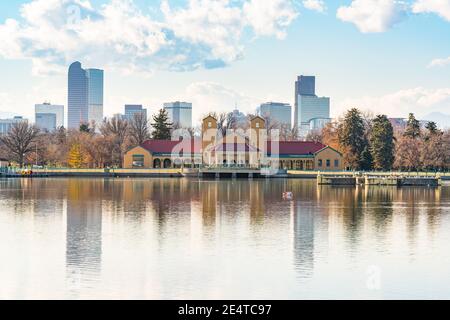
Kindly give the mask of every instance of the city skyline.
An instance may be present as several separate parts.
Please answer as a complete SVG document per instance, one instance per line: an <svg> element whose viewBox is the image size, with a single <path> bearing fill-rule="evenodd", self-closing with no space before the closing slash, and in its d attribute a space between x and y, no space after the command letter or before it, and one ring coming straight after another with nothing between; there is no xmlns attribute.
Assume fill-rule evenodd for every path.
<svg viewBox="0 0 450 320"><path fill-rule="evenodd" d="M300 74L313 74L321 79L320 91L333 98L332 116L336 117L352 106L387 114L391 117L405 117L412 111L422 120L432 113L449 114L450 90L448 85L450 44L443 40L450 32L449 14L445 6L433 5L434 1L412 0L401 6L393 1L274 1L256 11L251 11L255 1L221 1L217 8L212 7L211 1L203 1L204 6L211 10L199 10L193 1L164 1L160 2L132 1L121 4L125 10L118 10L118 4L110 1L86 1L80 8L80 21L74 26L67 12L77 2L58 0L53 8L45 6L45 2L28 0L0 3L0 39L7 45L0 47L0 66L10 77L0 80L0 111L11 114L20 114L31 119L34 104L43 100L65 105L67 90L64 86L64 71L70 62L78 60L88 65L108 70L108 79L105 83L105 115L111 116L122 111L123 105L135 100L149 108L149 114L154 112L167 101L189 101L199 108L192 114L195 122L207 111L220 110L231 112L237 104L239 109L248 113L264 102L273 100L295 105L291 82ZM145 48L145 39L141 39L138 32L154 26L156 33L159 29L153 21L163 21L165 26L173 32L173 48L164 42ZM117 35L116 20L106 12L118 12L117 18L124 23L123 28L135 35L135 42L121 37L115 38L99 33L105 30ZM67 46L44 43L38 31L37 23L51 35L60 35L69 42ZM95 44L86 33L88 16L100 15L95 25L96 37L105 36L105 40ZM228 31L216 42L207 40L207 34L201 33L203 29L217 31L224 30ZM184 46L187 55L181 63L176 62L176 53ZM222 11L225 19L206 19L216 10ZM183 20L187 13L198 10L199 16L189 21ZM129 20L130 14L138 17L149 25ZM225 18L229 14L237 14L230 26ZM29 44L42 50L28 49ZM361 3L372 10L362 10ZM117 48L129 48L121 52ZM22 32L28 27L29 33Z"/></svg>

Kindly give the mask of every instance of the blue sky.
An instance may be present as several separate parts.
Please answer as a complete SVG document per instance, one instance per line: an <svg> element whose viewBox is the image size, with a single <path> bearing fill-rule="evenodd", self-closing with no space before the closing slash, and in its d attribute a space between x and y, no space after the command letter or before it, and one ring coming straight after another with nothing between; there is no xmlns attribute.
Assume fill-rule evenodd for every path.
<svg viewBox="0 0 450 320"><path fill-rule="evenodd" d="M424 118L434 111L450 115L450 1L426 0L395 1L391 0L322 1L312 0L185 0L152 1L75 0L0 1L0 69L4 75L0 80L0 111L22 114L32 118L34 104L46 101L66 105L66 74L69 63L77 59L86 67L96 67L105 69L105 114L121 113L125 103L141 103L154 112L166 101L185 100L194 102L194 119L212 110L231 110L237 105L242 111L252 112L260 102L272 100L294 103L294 80L299 74L316 75L318 95L332 97L332 112L336 117L349 107L357 107L392 116L405 116L411 111ZM79 9L80 15L73 21L74 7Z"/></svg>

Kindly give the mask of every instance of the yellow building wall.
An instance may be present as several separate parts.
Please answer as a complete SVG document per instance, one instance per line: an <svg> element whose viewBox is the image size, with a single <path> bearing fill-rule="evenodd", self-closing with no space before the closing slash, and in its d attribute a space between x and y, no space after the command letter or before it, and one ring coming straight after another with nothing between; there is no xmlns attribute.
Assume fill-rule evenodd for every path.
<svg viewBox="0 0 450 320"><path fill-rule="evenodd" d="M144 155L144 167L142 168L152 168L153 166L153 158L150 152L142 147L139 146L134 148L127 152L124 156L124 161L123 168L126 169L133 169L133 158L134 155Z"/></svg>
<svg viewBox="0 0 450 320"><path fill-rule="evenodd" d="M344 168L343 158L342 155L333 149L329 147L328 147L318 152L315 156L315 170L326 171L341 170L345 169ZM330 165L328 168L327 165L327 160L330 160ZM338 160L338 166L335 166L335 161ZM322 164L320 167L320 160L321 160Z"/></svg>

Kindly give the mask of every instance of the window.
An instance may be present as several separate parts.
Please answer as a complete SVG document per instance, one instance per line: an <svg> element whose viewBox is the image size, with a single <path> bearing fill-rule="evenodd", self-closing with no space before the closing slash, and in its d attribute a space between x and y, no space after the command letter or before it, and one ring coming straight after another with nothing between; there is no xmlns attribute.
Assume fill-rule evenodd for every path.
<svg viewBox="0 0 450 320"><path fill-rule="evenodd" d="M208 128L212 128L212 122L208 122Z"/></svg>
<svg viewBox="0 0 450 320"><path fill-rule="evenodd" d="M339 167L339 160L336 159L334 162L334 165L336 168Z"/></svg>
<svg viewBox="0 0 450 320"><path fill-rule="evenodd" d="M144 159L145 159L144 155L133 155L133 167L140 167L138 168L144 167Z"/></svg>
<svg viewBox="0 0 450 320"><path fill-rule="evenodd" d="M258 121L256 124L256 128L260 128L260 123Z"/></svg>
<svg viewBox="0 0 450 320"><path fill-rule="evenodd" d="M318 166L321 167L323 166L323 161L324 160L320 159L318 161Z"/></svg>
<svg viewBox="0 0 450 320"><path fill-rule="evenodd" d="M327 159L326 162L326 166L329 167L331 166L331 160Z"/></svg>

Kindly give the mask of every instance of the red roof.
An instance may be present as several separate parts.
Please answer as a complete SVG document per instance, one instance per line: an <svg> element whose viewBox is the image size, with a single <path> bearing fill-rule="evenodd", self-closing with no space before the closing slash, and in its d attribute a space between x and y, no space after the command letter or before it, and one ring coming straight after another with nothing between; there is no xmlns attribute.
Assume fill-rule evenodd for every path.
<svg viewBox="0 0 450 320"><path fill-rule="evenodd" d="M153 154L170 154L173 152L182 152L186 154L191 153L195 153L200 154L202 145L200 139L195 139L191 140L185 139L180 141L162 140L149 140L144 143L140 146L147 150Z"/></svg>
<svg viewBox="0 0 450 320"><path fill-rule="evenodd" d="M186 154L190 152L200 155L202 146L201 139L197 139L189 140L185 139L180 141L160 140L149 140L143 143L141 146L153 154L170 154L173 152L179 152L181 151ZM323 143L304 141L294 141L292 142L282 141L280 142L274 142L279 144L278 154L283 155L313 155L326 147ZM253 151L257 151L258 149L247 144L220 144L214 147L214 151L230 150L241 151L245 150L246 152ZM267 143L267 152L270 156L272 153L272 144L269 140Z"/></svg>
<svg viewBox="0 0 450 320"><path fill-rule="evenodd" d="M317 142L305 141L281 141L279 142L273 142L279 144L278 154L283 155L312 155L325 148L326 146L321 143ZM268 140L267 145L267 152L270 156L272 153L272 142ZM274 149L276 155L276 149Z"/></svg>

